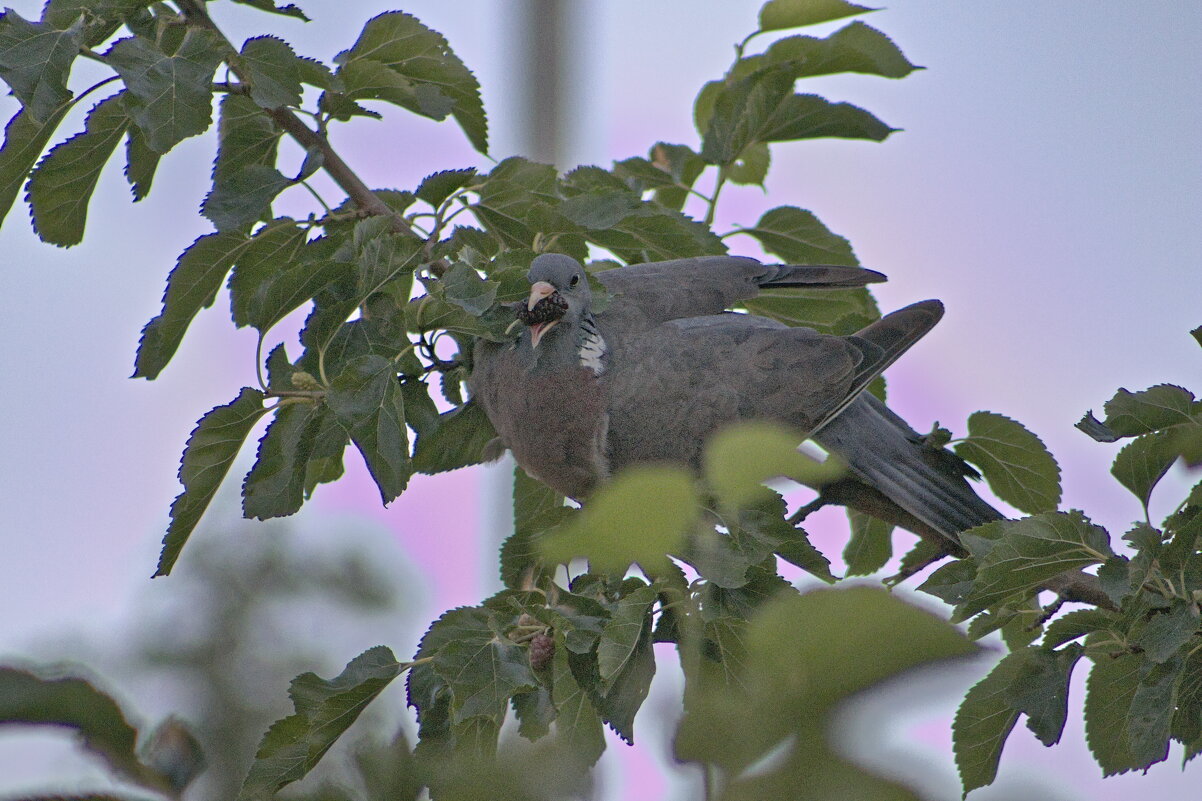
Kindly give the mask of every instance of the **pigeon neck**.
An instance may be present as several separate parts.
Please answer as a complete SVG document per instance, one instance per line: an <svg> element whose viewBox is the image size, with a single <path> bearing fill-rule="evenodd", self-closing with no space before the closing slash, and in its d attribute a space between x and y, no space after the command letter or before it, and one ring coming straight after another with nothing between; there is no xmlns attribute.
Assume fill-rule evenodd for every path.
<svg viewBox="0 0 1202 801"><path fill-rule="evenodd" d="M595 319L591 313L586 312L582 318L579 330L579 339L577 349L580 365L590 370L596 375L600 375L605 369L604 358L607 352L607 345L598 328Z"/></svg>

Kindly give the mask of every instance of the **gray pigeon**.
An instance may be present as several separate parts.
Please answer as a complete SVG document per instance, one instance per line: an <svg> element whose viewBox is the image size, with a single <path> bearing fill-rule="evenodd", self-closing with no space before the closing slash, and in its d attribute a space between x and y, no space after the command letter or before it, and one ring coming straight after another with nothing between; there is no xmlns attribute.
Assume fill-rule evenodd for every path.
<svg viewBox="0 0 1202 801"><path fill-rule="evenodd" d="M891 313L851 336L824 335L807 328L791 328L770 319L726 311L733 303L755 297L762 287L854 287L885 279L873 271L841 266L770 266L745 257L714 256L632 265L595 274L613 298L607 309L593 314L586 272L577 261L560 253L536 256L529 271L530 297L517 311L524 325L514 342L477 342L469 388L524 471L575 500L588 496L610 475L632 463L667 461L698 467L707 436L736 420L763 419L779 421L807 433L850 466L847 476L824 488L819 501L850 505L939 542L947 553L963 553L956 534L1001 515L976 495L964 479L974 471L948 450L927 445L921 436L864 388L942 318L942 303L925 300Z"/></svg>

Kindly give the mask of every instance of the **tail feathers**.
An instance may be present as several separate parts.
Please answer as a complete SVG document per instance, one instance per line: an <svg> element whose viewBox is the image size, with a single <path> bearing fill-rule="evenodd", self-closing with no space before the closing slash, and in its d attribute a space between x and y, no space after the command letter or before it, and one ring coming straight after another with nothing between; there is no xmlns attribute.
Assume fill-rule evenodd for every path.
<svg viewBox="0 0 1202 801"><path fill-rule="evenodd" d="M891 502L953 542L959 543L958 534L967 529L1002 518L1000 513L976 494L963 476L939 469L927 459L921 446L910 437L912 430L905 424L898 426L893 421L896 417L873 399L861 397L824 428L816 438L823 446L843 459L857 476L888 498Z"/></svg>
<svg viewBox="0 0 1202 801"><path fill-rule="evenodd" d="M765 273L755 281L761 288L785 287L808 288L848 288L861 287L867 284L882 282L888 280L884 274L864 268L838 265L764 265Z"/></svg>

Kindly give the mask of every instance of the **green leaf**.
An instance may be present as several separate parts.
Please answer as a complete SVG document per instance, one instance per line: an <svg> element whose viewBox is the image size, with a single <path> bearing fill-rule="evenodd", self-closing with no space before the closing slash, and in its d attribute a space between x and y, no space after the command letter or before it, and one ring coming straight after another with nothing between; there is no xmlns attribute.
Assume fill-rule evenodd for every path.
<svg viewBox="0 0 1202 801"><path fill-rule="evenodd" d="M213 174L215 184L227 182L236 177L250 166L275 167L278 147L282 132L265 112L248 97L237 94L228 94L221 100L218 132L219 136L218 152Z"/></svg>
<svg viewBox="0 0 1202 801"><path fill-rule="evenodd" d="M393 362L377 354L354 358L332 382L326 401L362 455L380 491L383 503L388 504L404 490L411 472L407 431L405 424L403 398Z"/></svg>
<svg viewBox="0 0 1202 801"><path fill-rule="evenodd" d="M485 448L498 437L482 408L470 399L465 405L439 415L438 422L427 432L419 432L414 450L413 467L415 471L430 475L488 461L490 457Z"/></svg>
<svg viewBox="0 0 1202 801"><path fill-rule="evenodd" d="M797 78L845 72L853 72L877 75L896 79L905 77L917 69L885 34L857 20L827 37L793 36L775 42L765 53L762 60L777 64L788 63ZM747 62L757 63L751 59L743 59Z"/></svg>
<svg viewBox="0 0 1202 801"><path fill-rule="evenodd" d="M769 0L759 11L759 26L761 31L779 30L807 26L878 10L841 0Z"/></svg>
<svg viewBox="0 0 1202 801"><path fill-rule="evenodd" d="M776 320L792 327L801 326L810 327L823 333L845 335L853 334L880 317L878 308L870 292L864 288L835 290L776 289L763 292L756 298L744 301L742 305L750 312Z"/></svg>
<svg viewBox="0 0 1202 801"><path fill-rule="evenodd" d="M1097 574L1100 586L1113 603L1120 605L1124 599L1133 592L1130 570L1130 562L1126 557L1116 556L1109 559L1099 567Z"/></svg>
<svg viewBox="0 0 1202 801"><path fill-rule="evenodd" d="M300 105L302 96L300 59L286 42L270 35L248 39L244 44L240 55L250 77L250 99L263 108L271 109L290 106L295 107Z"/></svg>
<svg viewBox="0 0 1202 801"><path fill-rule="evenodd" d="M797 450L803 436L779 424L763 421L737 423L724 428L710 438L702 458L703 470L708 485L727 508L737 509L770 497L771 491L761 485L766 480L783 476L810 486L821 486L844 474L845 468L832 461L820 463Z"/></svg>
<svg viewBox="0 0 1202 801"><path fill-rule="evenodd" d="M453 724L457 725L473 717L481 716L493 719L498 724L503 720L510 698L517 694L535 690L539 685L530 666L526 649L494 631L486 629L466 632L439 648L432 665L452 693L451 710Z"/></svg>
<svg viewBox="0 0 1202 801"><path fill-rule="evenodd" d="M596 763L606 746L603 724L597 711L587 694L577 681L569 666L569 650L558 641L553 662L552 687L552 698L558 713L554 726L556 740L564 744L579 757L586 767Z"/></svg>
<svg viewBox="0 0 1202 801"><path fill-rule="evenodd" d="M1092 656L1093 664L1086 684L1085 715L1085 735L1091 752L1106 776L1122 773L1140 766L1132 754L1128 740L1128 716L1131 709L1131 703L1140 684L1142 659L1138 655L1122 654L1116 656L1100 653Z"/></svg>
<svg viewBox="0 0 1202 801"><path fill-rule="evenodd" d="M1118 481L1138 498L1146 512L1151 492L1179 456L1172 431L1160 431L1139 436L1121 449L1114 459L1111 472Z"/></svg>
<svg viewBox="0 0 1202 801"><path fill-rule="evenodd" d="M161 313L144 325L138 349L133 377L156 378L173 356L193 318L202 309L212 304L226 274L251 240L238 234L228 233L215 233L200 237L180 255L178 262L169 275Z"/></svg>
<svg viewBox="0 0 1202 801"><path fill-rule="evenodd" d="M708 165L688 146L659 142L650 149L647 159L631 158L614 164L613 173L629 187L640 194L647 190L654 190L656 203L679 212L689 197L689 190Z"/></svg>
<svg viewBox="0 0 1202 801"><path fill-rule="evenodd" d="M892 541L891 536L894 526L864 513L848 508L848 514L851 530L850 540L844 550L843 556L848 575L869 575L878 571L892 558Z"/></svg>
<svg viewBox="0 0 1202 801"><path fill-rule="evenodd" d="M260 742L254 761L238 795L238 801L269 801L280 788L306 776L338 738L358 717L362 711L400 672L400 666L390 649L377 645L354 658L336 678L325 680L312 673L301 674L292 681L289 692L296 713L273 723Z"/></svg>
<svg viewBox="0 0 1202 801"><path fill-rule="evenodd" d="M1120 436L1133 436L1160 430L1179 423L1190 422L1195 403L1193 394L1181 387L1169 384L1160 384L1143 391L1133 393L1125 389L1119 389L1113 398L1105 403L1106 420L1105 425Z"/></svg>
<svg viewBox="0 0 1202 801"><path fill-rule="evenodd" d="M733 183L747 185L763 186L770 164L771 157L769 148L766 143L758 143L748 146L727 170L727 178Z"/></svg>
<svg viewBox="0 0 1202 801"><path fill-rule="evenodd" d="M56 29L48 25L28 22L11 9L6 9L0 20L0 79L7 83L33 121L47 121L73 96L67 84L71 68L83 42L84 18L75 19L66 29Z"/></svg>
<svg viewBox="0 0 1202 801"><path fill-rule="evenodd" d="M461 263L452 265L442 277L443 289L445 299L476 316L484 314L494 303L499 285L498 282L483 280L475 270Z"/></svg>
<svg viewBox="0 0 1202 801"><path fill-rule="evenodd" d="M586 236L588 240L609 250L627 263L632 263L725 253L726 249L721 240L706 226L678 212L649 204L643 204L609 228L588 230Z"/></svg>
<svg viewBox="0 0 1202 801"><path fill-rule="evenodd" d="M738 518L740 533L757 538L768 544L768 549L792 564L805 570L815 577L827 583L834 583L836 579L831 573L829 560L808 541L805 531L785 520L787 509L783 499L773 492L769 497L759 504L740 510Z"/></svg>
<svg viewBox="0 0 1202 801"><path fill-rule="evenodd" d="M315 296L320 289L345 271L345 265L333 261L331 252L337 241L327 237L307 243L307 230L288 218L279 218L258 230L245 250L238 257L229 283L233 321L239 327L250 325L262 332L266 332L285 316Z"/></svg>
<svg viewBox="0 0 1202 801"><path fill-rule="evenodd" d="M1012 652L1002 659L987 676L971 688L958 709L953 724L953 738L955 758L964 793L989 785L994 781L1003 747L1020 714L1009 701L1011 689L1019 678L1026 661L1026 651Z"/></svg>
<svg viewBox="0 0 1202 801"><path fill-rule="evenodd" d="M528 582L535 584L542 570L537 540L543 532L560 524L572 514L573 510L564 505L564 497L529 476L519 467L514 467L513 506L514 532L502 546L500 558L500 576L504 585L512 589L518 589Z"/></svg>
<svg viewBox="0 0 1202 801"><path fill-rule="evenodd" d="M60 246L72 246L82 241L86 220L88 203L99 179L100 174L130 123L121 102L122 94L117 94L98 103L88 114L84 131L53 148L32 172L28 186L28 197L36 230L41 240Z"/></svg>
<svg viewBox="0 0 1202 801"><path fill-rule="evenodd" d="M968 418L968 436L954 447L956 454L979 467L990 487L1004 501L1029 514L1053 511L1058 505L1061 495L1058 464L1037 436L1012 419L992 412L976 412Z"/></svg>
<svg viewBox="0 0 1202 801"><path fill-rule="evenodd" d="M971 558L965 558L952 561L935 570L918 589L941 599L950 605L957 606L973 591L978 567L975 560Z"/></svg>
<svg viewBox="0 0 1202 801"><path fill-rule="evenodd" d="M17 112L6 125L4 145L0 151L0 223L5 218L33 166L71 106L67 104L61 106L43 122L39 122L23 110Z"/></svg>
<svg viewBox="0 0 1202 801"><path fill-rule="evenodd" d="M416 197L434 207L438 207L453 194L473 182L476 178L477 173L475 168L440 171L426 177L416 191Z"/></svg>
<svg viewBox="0 0 1202 801"><path fill-rule="evenodd" d="M1176 655L1161 664L1145 663L1141 671L1141 681L1132 698L1127 725L1127 738L1131 757L1136 767L1145 769L1152 764L1165 760L1168 754L1172 720L1176 705L1177 690L1182 671L1184 660L1180 655Z"/></svg>
<svg viewBox="0 0 1202 801"><path fill-rule="evenodd" d="M330 412L326 406L317 402L288 405L279 409L260 442L256 462L243 483L243 515L249 519L265 519L290 515L298 511L303 503L308 461L321 428Z"/></svg>
<svg viewBox="0 0 1202 801"><path fill-rule="evenodd" d="M487 123L480 95L479 85L474 76L454 53L443 36L427 27L411 15L400 12L386 12L375 17L368 22L352 48L336 57L335 61L342 65L339 75L363 59L378 62L414 86L413 100L400 96L387 98L414 112L441 119L437 111L449 104L450 110L473 146L482 153L487 151Z"/></svg>
<svg viewBox="0 0 1202 801"><path fill-rule="evenodd" d="M1107 610L1097 609L1084 609L1071 612L1055 619L1048 625L1043 638L1043 647L1048 648L1057 648L1065 643L1092 633L1110 628L1115 622L1115 614Z"/></svg>
<svg viewBox="0 0 1202 801"><path fill-rule="evenodd" d="M993 548L981 559L977 580L965 600L960 614L962 619L983 610L1024 596L1041 586L1043 582L1067 570L1103 562L1112 555L1107 531L1093 524L1077 510L1065 513L1051 512L1017 520L1001 520L972 529L975 534L995 541Z"/></svg>
<svg viewBox="0 0 1202 801"><path fill-rule="evenodd" d="M830 264L856 266L858 262L847 239L833 233L810 212L790 206L772 208L762 216L753 228L739 230L758 240L765 250L791 264Z"/></svg>
<svg viewBox="0 0 1202 801"><path fill-rule="evenodd" d="M713 164L730 165L752 144L830 137L865 139L881 142L895 130L865 110L847 103L833 103L817 95L793 94L793 85L797 77L795 69L790 64L766 66L744 77L722 85L713 95L713 109L704 132L700 157Z"/></svg>
<svg viewBox="0 0 1202 801"><path fill-rule="evenodd" d="M647 696L656 668L652 642L650 616L645 616L640 634L623 668L608 682L603 681L604 692L594 702L603 719L619 737L629 745L634 743L633 723L636 715Z"/></svg>
<svg viewBox="0 0 1202 801"><path fill-rule="evenodd" d="M255 389L243 388L238 397L228 404L216 407L201 418L189 438L182 457L179 478L185 489L171 505L171 520L164 542L155 576L164 576L169 574L187 540L215 494L251 429L267 410L263 405L265 394Z"/></svg>
<svg viewBox="0 0 1202 801"><path fill-rule="evenodd" d="M1069 682L1073 668L1085 650L1082 645L1072 644L1060 651L1050 651L1040 648L1028 648L1014 652L1023 658L1013 681L1007 689L1007 699L1010 707L1028 716L1027 725L1044 746L1050 747L1059 741L1067 719Z"/></svg>
<svg viewBox="0 0 1202 801"><path fill-rule="evenodd" d="M201 213L213 222L215 228L221 232L245 230L252 224L270 214L270 204L278 194L295 183L274 168L261 165L249 165L230 178L216 182L212 191L207 195L202 204Z"/></svg>
<svg viewBox="0 0 1202 801"><path fill-rule="evenodd" d="M593 570L602 573L623 573L630 564L637 563L653 575L668 570L667 554L679 550L698 513L692 477L683 469L665 466L640 465L623 470L593 496L581 514L569 525L561 527L542 541L543 558L553 563L570 561L575 556L587 556Z"/></svg>
<svg viewBox="0 0 1202 801"><path fill-rule="evenodd" d="M127 138L125 175L130 185L134 202L140 201L145 198L149 193L160 158L159 154L150 149L142 131L135 126L129 129Z"/></svg>
<svg viewBox="0 0 1202 801"><path fill-rule="evenodd" d="M234 2L250 6L259 10L282 15L294 17L306 22L310 21L309 19L298 6L290 3L279 5L273 0L234 0Z"/></svg>
<svg viewBox="0 0 1202 801"><path fill-rule="evenodd" d="M657 600L657 589L653 586L643 586L627 594L619 600L610 620L604 627L598 647L598 669L602 682L611 682L625 669L633 656L642 634L652 605Z"/></svg>
<svg viewBox="0 0 1202 801"><path fill-rule="evenodd" d="M226 48L218 34L198 27L189 27L173 55L167 55L148 39L138 36L121 39L105 54L105 59L126 83L125 104L130 115L145 134L148 145L154 152L165 153L185 138L203 133L211 124L212 82L217 65L225 58Z"/></svg>
<svg viewBox="0 0 1202 801"><path fill-rule="evenodd" d="M144 770L138 760L136 749L137 731L126 719L120 706L112 697L80 678L44 678L33 673L8 667L0 667L0 723L33 724L47 724L69 728L77 731L85 748L103 759L120 775L137 778Z"/></svg>
<svg viewBox="0 0 1202 801"><path fill-rule="evenodd" d="M1199 612L1194 602L1181 599L1175 599L1169 609L1152 616L1148 624L1141 633L1136 642L1144 651L1146 658L1156 663L1165 663L1197 634L1199 626Z"/></svg>
<svg viewBox="0 0 1202 801"><path fill-rule="evenodd" d="M1178 685L1177 696L1177 706L1172 725L1172 736L1185 744L1185 758L1182 766L1202 750L1202 651L1194 651L1185 659Z"/></svg>

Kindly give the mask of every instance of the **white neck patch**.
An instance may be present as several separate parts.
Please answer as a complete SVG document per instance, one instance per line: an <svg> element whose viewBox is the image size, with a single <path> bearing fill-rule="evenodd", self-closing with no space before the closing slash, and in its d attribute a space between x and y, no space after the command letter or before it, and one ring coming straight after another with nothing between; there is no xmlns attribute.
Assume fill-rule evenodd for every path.
<svg viewBox="0 0 1202 801"><path fill-rule="evenodd" d="M581 339L579 349L580 365L589 369L596 375L602 374L605 368L603 358L607 352L607 345L596 326L591 316L583 319L581 325Z"/></svg>

